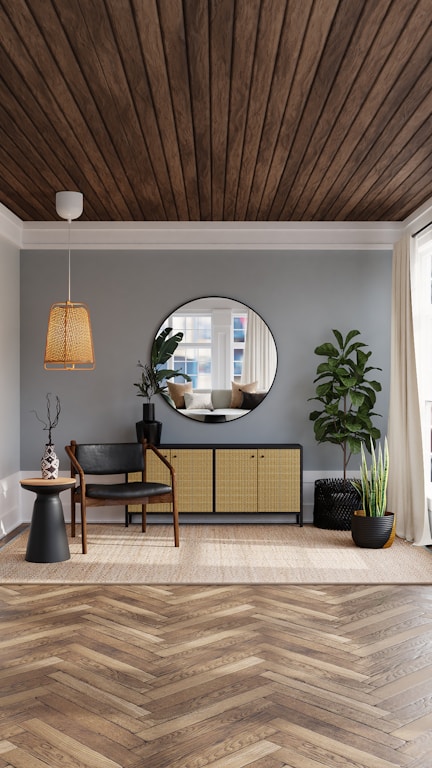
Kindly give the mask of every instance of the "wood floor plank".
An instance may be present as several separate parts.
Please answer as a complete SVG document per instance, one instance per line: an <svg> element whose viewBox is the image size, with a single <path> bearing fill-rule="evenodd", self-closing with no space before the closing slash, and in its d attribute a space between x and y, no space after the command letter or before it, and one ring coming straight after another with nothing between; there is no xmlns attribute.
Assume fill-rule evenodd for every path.
<svg viewBox="0 0 432 768"><path fill-rule="evenodd" d="M429 768L432 745L432 589L426 585L409 586L389 585L192 585L32 585L0 586L0 768L240 768Z"/></svg>
<svg viewBox="0 0 432 768"><path fill-rule="evenodd" d="M279 737L281 744L284 741L282 733L287 736L285 747L289 747L291 742L291 737L297 738L314 747L328 754L338 755L344 759L344 766L349 765L351 763L368 768L401 768L407 764L406 758L402 758L402 764L399 755L397 763L381 757L374 752L373 756L369 751L363 750L351 745L349 742L336 739L323 734L312 728L307 728L301 725L280 720L273 723L280 730L281 734Z"/></svg>

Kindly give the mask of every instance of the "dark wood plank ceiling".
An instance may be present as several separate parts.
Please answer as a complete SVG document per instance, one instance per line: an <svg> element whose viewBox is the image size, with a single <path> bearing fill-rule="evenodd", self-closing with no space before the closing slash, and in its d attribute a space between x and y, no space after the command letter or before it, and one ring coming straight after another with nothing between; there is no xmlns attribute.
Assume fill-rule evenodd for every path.
<svg viewBox="0 0 432 768"><path fill-rule="evenodd" d="M63 188L84 192L84 220L222 221L343 221L402 220L432 196L432 0L0 0L0 150L1 202L23 220L56 220L55 192Z"/></svg>

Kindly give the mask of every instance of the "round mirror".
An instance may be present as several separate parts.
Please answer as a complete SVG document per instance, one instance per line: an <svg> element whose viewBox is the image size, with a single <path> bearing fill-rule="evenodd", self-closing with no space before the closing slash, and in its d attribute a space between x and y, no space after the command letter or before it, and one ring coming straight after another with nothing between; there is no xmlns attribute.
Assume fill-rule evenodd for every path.
<svg viewBox="0 0 432 768"><path fill-rule="evenodd" d="M188 418L207 423L222 423L240 418L256 408L266 397L274 381L277 365L277 352L273 336L263 319L249 307L232 299L221 297L207 297L191 301L178 307L165 320L158 330L152 350L152 363L161 370L167 370L167 376L164 380L163 396L178 413ZM161 350L165 351L167 341L170 345L170 357L156 354Z"/></svg>

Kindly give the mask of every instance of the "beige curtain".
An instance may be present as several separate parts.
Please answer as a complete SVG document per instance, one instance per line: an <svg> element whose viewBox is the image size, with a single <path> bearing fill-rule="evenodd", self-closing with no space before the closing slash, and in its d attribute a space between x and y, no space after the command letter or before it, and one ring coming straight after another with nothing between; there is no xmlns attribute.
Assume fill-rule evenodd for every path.
<svg viewBox="0 0 432 768"><path fill-rule="evenodd" d="M390 458L390 468L388 494L388 509L397 514L397 535L418 545L432 544L427 508L422 437L421 410L416 364L413 321L411 267L415 257L415 244L410 236L406 235L395 245L393 254L392 299L391 374L388 435Z"/></svg>
<svg viewBox="0 0 432 768"><path fill-rule="evenodd" d="M242 381L245 383L257 381L259 390L266 391L270 388L273 382L277 364L275 344L271 333L262 318L253 311L248 312L247 332L245 346L244 359L242 373Z"/></svg>

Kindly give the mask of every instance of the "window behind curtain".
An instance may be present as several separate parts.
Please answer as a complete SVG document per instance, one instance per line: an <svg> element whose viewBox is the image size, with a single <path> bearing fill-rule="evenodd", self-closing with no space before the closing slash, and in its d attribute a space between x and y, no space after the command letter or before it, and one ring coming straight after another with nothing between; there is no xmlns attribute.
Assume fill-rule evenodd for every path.
<svg viewBox="0 0 432 768"><path fill-rule="evenodd" d="M421 271L416 282L417 290L414 295L413 304L413 312L415 320L416 353L420 395L423 399L422 418L425 441L429 455L426 471L426 476L429 481L428 497L432 499L432 234L429 233L418 239L416 258L419 262Z"/></svg>

